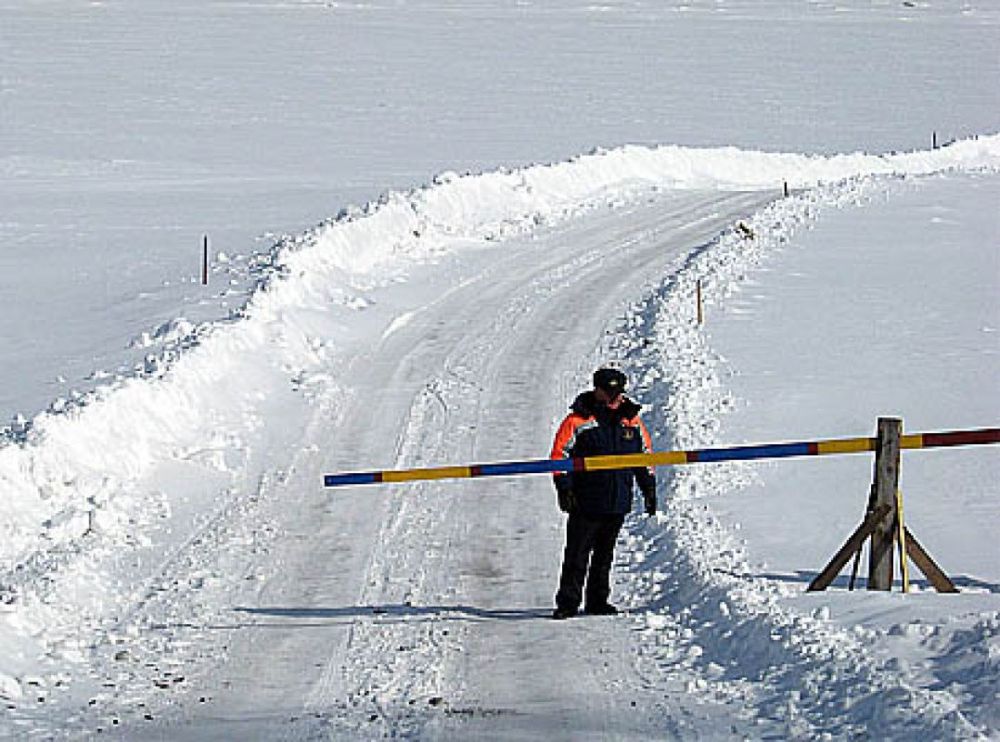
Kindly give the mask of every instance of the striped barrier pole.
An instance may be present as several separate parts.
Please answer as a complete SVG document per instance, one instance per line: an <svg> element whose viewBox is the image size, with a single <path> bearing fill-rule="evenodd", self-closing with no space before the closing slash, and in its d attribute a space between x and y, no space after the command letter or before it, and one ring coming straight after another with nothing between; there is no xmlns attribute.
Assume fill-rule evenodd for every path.
<svg viewBox="0 0 1000 742"><path fill-rule="evenodd" d="M443 479L607 470L744 460L773 459L817 455L847 454L875 451L877 438L868 437L750 445L721 448L565 459L541 459L468 465L330 474L324 476L324 487L421 481ZM900 449L915 449L994 444L1000 443L1000 427L907 434L900 438Z"/></svg>

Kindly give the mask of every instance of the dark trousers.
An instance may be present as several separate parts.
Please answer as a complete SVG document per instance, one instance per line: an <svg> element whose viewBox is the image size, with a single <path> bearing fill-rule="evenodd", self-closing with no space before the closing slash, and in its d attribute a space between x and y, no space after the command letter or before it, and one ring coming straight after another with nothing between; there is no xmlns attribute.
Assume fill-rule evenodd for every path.
<svg viewBox="0 0 1000 742"><path fill-rule="evenodd" d="M620 514L588 515L571 512L567 522L567 535L559 587L556 597L556 604L559 608L571 610L578 609L585 590L586 606L594 607L606 604L610 593L610 576L615 544L625 516Z"/></svg>

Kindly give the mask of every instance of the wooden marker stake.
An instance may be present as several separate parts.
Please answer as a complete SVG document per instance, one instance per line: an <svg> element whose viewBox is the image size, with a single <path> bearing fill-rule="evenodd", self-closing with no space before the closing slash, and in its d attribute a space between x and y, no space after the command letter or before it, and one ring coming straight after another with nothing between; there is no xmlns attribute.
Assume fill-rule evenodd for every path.
<svg viewBox="0 0 1000 742"><path fill-rule="evenodd" d="M206 234L203 238L202 271L202 285L208 286L208 269L209 265L208 256L209 244L208 237Z"/></svg>

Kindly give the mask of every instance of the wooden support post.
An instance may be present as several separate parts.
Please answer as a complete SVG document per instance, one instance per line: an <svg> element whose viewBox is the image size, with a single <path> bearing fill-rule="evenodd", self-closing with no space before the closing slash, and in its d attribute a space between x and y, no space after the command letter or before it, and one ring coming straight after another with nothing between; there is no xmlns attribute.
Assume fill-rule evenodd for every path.
<svg viewBox="0 0 1000 742"><path fill-rule="evenodd" d="M932 149L936 149L938 148L936 131L932 131Z"/></svg>
<svg viewBox="0 0 1000 742"><path fill-rule="evenodd" d="M927 577L938 592L957 593L956 587L918 542L904 522L902 496L899 486L900 452L902 421L894 418L879 418L878 425L874 474L864 520L824 569L808 586L807 591L824 591L853 555L855 559L848 589L853 590L863 542L871 537L868 583L868 590L891 590L893 577L894 543L899 545L903 592L909 592L908 556Z"/></svg>
<svg viewBox="0 0 1000 742"><path fill-rule="evenodd" d="M788 197L789 195L789 189L787 181L783 181L783 193L784 197Z"/></svg>
<svg viewBox="0 0 1000 742"><path fill-rule="evenodd" d="M879 418L878 426L874 472L874 504L876 508L883 504L889 508L890 516L879 523L872 532L870 549L868 583L867 590L891 590L893 578L893 564L894 528L897 521L896 504L896 495L899 480L900 440L902 432L902 420L894 418Z"/></svg>
<svg viewBox="0 0 1000 742"><path fill-rule="evenodd" d="M702 290L702 282L699 278L696 285L697 320L697 324L701 326L704 320Z"/></svg>

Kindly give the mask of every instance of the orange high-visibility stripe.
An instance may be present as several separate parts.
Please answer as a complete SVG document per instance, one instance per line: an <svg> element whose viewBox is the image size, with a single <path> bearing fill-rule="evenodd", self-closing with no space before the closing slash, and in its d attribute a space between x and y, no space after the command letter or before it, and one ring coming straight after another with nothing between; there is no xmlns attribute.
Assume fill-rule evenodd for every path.
<svg viewBox="0 0 1000 742"><path fill-rule="evenodd" d="M588 419L576 413L572 413L565 418L560 425L557 431L550 454L550 459L559 460L571 458L569 450L576 436L578 428L585 423ZM555 473L555 476L560 476L564 473Z"/></svg>

